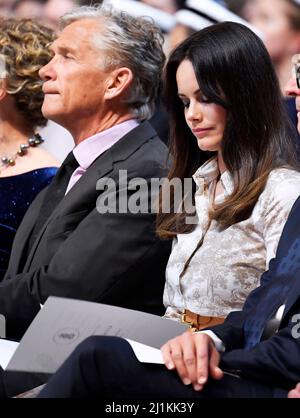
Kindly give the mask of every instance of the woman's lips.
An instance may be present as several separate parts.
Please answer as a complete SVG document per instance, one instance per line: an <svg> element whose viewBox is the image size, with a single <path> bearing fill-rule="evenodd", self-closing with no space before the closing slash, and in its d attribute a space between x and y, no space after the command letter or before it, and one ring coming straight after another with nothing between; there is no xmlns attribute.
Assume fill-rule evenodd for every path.
<svg viewBox="0 0 300 418"><path fill-rule="evenodd" d="M192 129L193 134L198 137L201 136L199 137L203 136L206 136L207 133L213 129L211 128L198 128L196 129Z"/></svg>

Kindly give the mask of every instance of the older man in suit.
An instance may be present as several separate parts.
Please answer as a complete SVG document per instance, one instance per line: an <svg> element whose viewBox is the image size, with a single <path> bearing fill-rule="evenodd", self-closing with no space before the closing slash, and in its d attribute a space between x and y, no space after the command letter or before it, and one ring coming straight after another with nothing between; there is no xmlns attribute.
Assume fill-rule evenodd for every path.
<svg viewBox="0 0 300 418"><path fill-rule="evenodd" d="M155 215L149 204L153 191L150 187L151 179L165 177L168 150L147 121L152 115L165 59L162 47L163 39L160 31L150 20L132 17L125 13L99 6L78 9L63 17L61 33L52 45L53 59L40 71L44 94L43 115L70 130L76 145L63 163L50 187L38 196L28 211L16 236L7 273L0 287L0 313L6 317L7 337L19 339L49 295L77 298L111 304L159 314L163 313L162 296L164 281L164 272L171 245L155 237ZM133 197L139 191L137 183L142 177L144 187L138 202Z"/></svg>
<svg viewBox="0 0 300 418"><path fill-rule="evenodd" d="M285 397L300 379L300 222L300 197L296 202L285 225L275 258L271 261L269 269L261 278L261 285L249 295L242 311L234 312L227 317L224 323L211 329L193 333L188 332L167 342L161 349L167 369L158 365L139 363L127 341L113 337L92 337L81 344L52 378L40 395L42 397L97 397L105 399L170 399L180 398L193 399L223 397ZM296 101L298 111L300 112L300 55L295 62L296 78L290 81L288 92L297 96ZM298 386L288 395L295 398L300 391Z"/></svg>

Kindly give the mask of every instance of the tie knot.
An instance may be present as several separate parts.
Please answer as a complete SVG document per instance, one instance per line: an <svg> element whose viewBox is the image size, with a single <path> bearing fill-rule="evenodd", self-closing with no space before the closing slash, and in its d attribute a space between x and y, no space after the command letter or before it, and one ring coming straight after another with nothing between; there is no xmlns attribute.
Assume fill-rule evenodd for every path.
<svg viewBox="0 0 300 418"><path fill-rule="evenodd" d="M69 168L67 169L72 169L74 171L79 165L79 164L75 157L73 153L73 151L71 151L67 156L62 164L64 166Z"/></svg>
<svg viewBox="0 0 300 418"><path fill-rule="evenodd" d="M68 174L67 175L68 180L69 180L72 174L79 166L79 164L74 155L72 151L71 151L66 158L62 164L61 170L62 169L62 175L66 175L64 173Z"/></svg>

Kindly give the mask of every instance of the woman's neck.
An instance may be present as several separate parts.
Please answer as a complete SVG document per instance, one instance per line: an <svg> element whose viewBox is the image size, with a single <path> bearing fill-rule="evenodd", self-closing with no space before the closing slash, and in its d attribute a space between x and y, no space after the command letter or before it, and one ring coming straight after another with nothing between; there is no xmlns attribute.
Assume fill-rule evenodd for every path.
<svg viewBox="0 0 300 418"><path fill-rule="evenodd" d="M218 166L221 176L226 170L227 172L227 168L224 162L221 152L218 152L217 160L218 162Z"/></svg>

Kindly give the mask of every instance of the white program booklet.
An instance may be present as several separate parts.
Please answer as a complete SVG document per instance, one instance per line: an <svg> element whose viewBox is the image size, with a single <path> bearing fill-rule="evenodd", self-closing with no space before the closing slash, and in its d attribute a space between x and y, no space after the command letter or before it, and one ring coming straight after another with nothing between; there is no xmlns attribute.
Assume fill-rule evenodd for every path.
<svg viewBox="0 0 300 418"><path fill-rule="evenodd" d="M94 335L102 335L117 336L128 339L138 359L143 362L163 364L162 357L159 348L168 340L183 333L187 329L186 325L158 316L123 308L91 302L55 297L50 297L38 314L26 332L8 364L5 370L11 370L44 373L51 374L55 372L78 344L88 337Z"/></svg>
<svg viewBox="0 0 300 418"><path fill-rule="evenodd" d="M12 341L4 339L0 339L0 365L4 370L7 366L19 345L19 343Z"/></svg>
<svg viewBox="0 0 300 418"><path fill-rule="evenodd" d="M138 360L141 362L147 363L164 364L162 355L160 350L144 344L128 339L126 339L131 346ZM5 370L10 361L15 353L20 343L4 339L0 339L0 366Z"/></svg>
<svg viewBox="0 0 300 418"><path fill-rule="evenodd" d="M160 349L155 348L135 341L129 339L125 339L128 341L132 348L138 360L141 362L147 363L164 364L163 358Z"/></svg>

